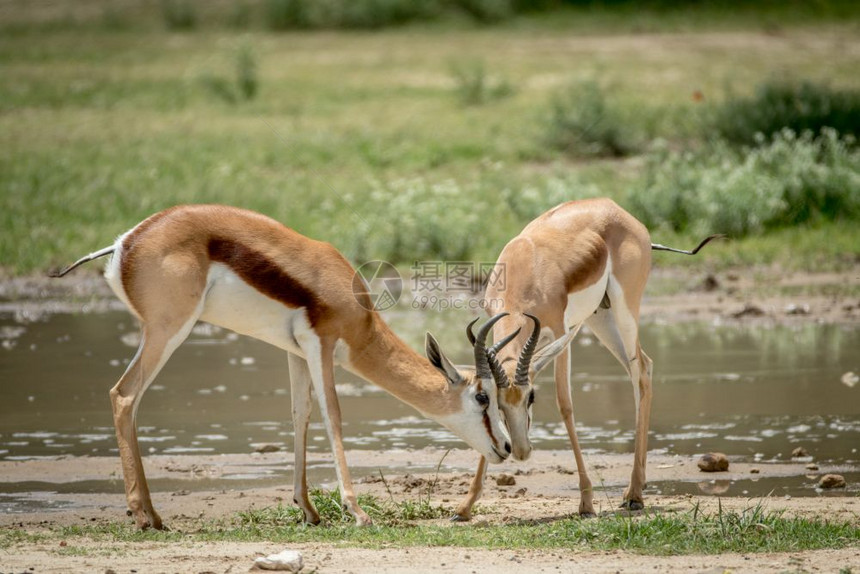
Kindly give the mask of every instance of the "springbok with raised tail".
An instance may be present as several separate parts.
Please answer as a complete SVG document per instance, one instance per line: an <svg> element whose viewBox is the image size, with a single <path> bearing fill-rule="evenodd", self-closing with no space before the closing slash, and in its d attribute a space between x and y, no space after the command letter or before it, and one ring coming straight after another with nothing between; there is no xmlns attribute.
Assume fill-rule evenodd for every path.
<svg viewBox="0 0 860 574"><path fill-rule="evenodd" d="M457 368L450 362L430 333L426 338L426 360L395 335L374 309L366 289L353 290L355 272L346 259L331 245L308 238L261 214L227 206L192 205L175 207L153 215L117 239L113 245L86 256L54 276L62 276L82 263L111 254L105 275L110 287L140 321L142 343L127 369L110 393L128 504L138 528L163 528L162 521L152 505L136 435L136 413L142 396L175 349L186 339L198 319L268 342L288 352L295 442L295 501L310 524L321 520L309 497L306 476L306 437L311 408L311 387L315 392L331 444L342 500L359 525L370 524L370 518L357 504L342 442L341 415L334 379L335 363L376 384L453 432L495 464L509 457L511 447L499 415L496 377L501 375L488 360L488 354L501 351L500 343L488 350L485 343L490 330L504 315L496 316L482 326L474 340L475 368Z"/></svg>
<svg viewBox="0 0 860 574"><path fill-rule="evenodd" d="M497 269L504 269L506 280L502 289L498 283L490 284L485 295L488 312L507 314L493 327L496 338L507 332L520 331L511 344L488 358L493 368L499 371L499 402L512 442L514 459L526 460L533 449L527 434L531 425L535 375L555 359L555 382L557 403L567 431L576 462L581 498L578 512L585 517L594 515L592 488L575 430L570 383L569 344L584 323L623 366L633 383L636 417L633 469L629 486L624 490L622 506L632 510L643 508L648 429L652 396L652 361L641 348L638 334L640 305L650 270L652 250L664 250L693 255L719 234L706 238L691 252L651 243L648 231L640 222L609 199L590 199L564 203L539 216L505 246L497 261ZM482 457L468 493L457 509L454 520L470 520L473 505L481 495L488 461ZM536 352L538 344L543 337L554 341Z"/></svg>

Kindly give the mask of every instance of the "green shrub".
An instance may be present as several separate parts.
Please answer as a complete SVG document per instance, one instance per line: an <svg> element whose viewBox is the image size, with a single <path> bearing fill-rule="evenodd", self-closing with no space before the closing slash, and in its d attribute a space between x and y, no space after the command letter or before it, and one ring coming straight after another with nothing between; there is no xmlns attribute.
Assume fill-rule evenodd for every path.
<svg viewBox="0 0 860 574"><path fill-rule="evenodd" d="M199 83L207 92L226 103L235 104L241 101L247 101L255 98L259 88L256 59L253 49L247 44L241 44L235 54L235 76L233 81L215 71L211 71L201 74L198 79Z"/></svg>
<svg viewBox="0 0 860 574"><path fill-rule="evenodd" d="M486 72L484 63L480 60L474 60L469 62L456 62L451 65L451 73L455 82L455 91L461 103L466 106L483 104L510 96L514 93L513 87L506 79L491 79Z"/></svg>
<svg viewBox="0 0 860 574"><path fill-rule="evenodd" d="M743 152L717 141L697 153L680 153L662 149L652 152L648 158L642 182L631 191L628 201L632 212L650 227L665 227L679 232L724 233L736 237L778 228L825 220L860 220L860 151L853 149L853 137L840 138L834 129L825 128L817 138L809 131L800 136L788 129L781 130L770 142L759 136L759 146Z"/></svg>
<svg viewBox="0 0 860 574"><path fill-rule="evenodd" d="M860 91L835 90L825 85L809 83L793 84L781 82L760 84L754 96L747 98L730 98L716 109L713 118L713 130L731 143L753 145L758 132L770 137L787 127L797 133L810 131L817 135L826 127L832 128L841 134L857 136L860 132Z"/></svg>
<svg viewBox="0 0 860 574"><path fill-rule="evenodd" d="M338 28L371 29L400 24L415 20L432 18L439 14L440 0L268 0L266 18L268 27L274 30Z"/></svg>
<svg viewBox="0 0 860 574"><path fill-rule="evenodd" d="M515 3L511 0L456 0L455 4L479 23L493 23L505 20L511 18L515 13Z"/></svg>
<svg viewBox="0 0 860 574"><path fill-rule="evenodd" d="M637 147L630 132L618 111L608 103L603 91L596 82L588 82L581 85L573 85L558 93L552 98L549 115L546 121L546 139L551 146L572 155L583 156L609 156L620 157L632 153Z"/></svg>
<svg viewBox="0 0 860 574"><path fill-rule="evenodd" d="M197 24L197 16L194 8L189 0L162 0L162 17L166 26L170 30L189 30L195 28Z"/></svg>
<svg viewBox="0 0 860 574"><path fill-rule="evenodd" d="M236 56L236 83L238 92L244 100L251 100L256 96L258 89L258 81L256 59L255 55L251 47L244 43L239 49Z"/></svg>

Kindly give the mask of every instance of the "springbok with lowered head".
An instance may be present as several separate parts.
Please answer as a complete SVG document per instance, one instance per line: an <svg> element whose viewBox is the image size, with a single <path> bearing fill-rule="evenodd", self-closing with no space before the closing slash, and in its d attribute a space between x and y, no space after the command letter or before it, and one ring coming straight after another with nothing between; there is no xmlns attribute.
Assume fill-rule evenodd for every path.
<svg viewBox="0 0 860 574"><path fill-rule="evenodd" d="M512 441L513 459L526 460L533 449L528 434L531 423L535 375L555 359L556 400L575 456L581 495L579 513L584 516L594 515L592 488L575 430L570 384L569 344L584 323L626 370L633 385L636 417L633 469L630 482L623 495L622 507L634 510L643 508L648 429L652 396L652 361L641 348L638 334L640 304L650 270L652 249L693 255L717 235L706 238L691 252L651 243L648 231L641 223L611 200L603 198L566 202L537 217L505 246L497 261L497 272L505 272L504 288L490 284L485 295L488 313L504 313L504 317L494 325L494 336L519 331L512 343L489 357L491 366L499 372L499 405ZM457 509L454 520L470 520L473 505L481 495L488 461L482 457L468 493ZM536 352L541 338L554 340Z"/></svg>
<svg viewBox="0 0 860 574"><path fill-rule="evenodd" d="M306 440L313 386L330 441L343 502L359 525L370 524L370 518L357 504L342 442L341 415L334 379L335 363L379 386L454 432L487 460L497 464L509 456L511 447L499 415L495 366L488 361L488 353L497 353L508 338L488 350L485 343L490 330L504 315L498 315L483 325L473 340L475 368L455 368L430 333L426 334L426 360L397 337L374 309L366 289L353 290L354 269L333 246L306 237L261 214L227 206L191 205L174 207L151 216L117 239L111 246L87 255L54 276L61 276L85 262L111 254L104 274L111 288L141 323L141 342L138 351L110 393L128 504L138 528L163 528L163 524L152 503L137 442L136 413L142 396L175 349L186 339L198 319L268 342L288 352L295 442L294 499L309 523L319 523L320 517L309 498L306 477Z"/></svg>

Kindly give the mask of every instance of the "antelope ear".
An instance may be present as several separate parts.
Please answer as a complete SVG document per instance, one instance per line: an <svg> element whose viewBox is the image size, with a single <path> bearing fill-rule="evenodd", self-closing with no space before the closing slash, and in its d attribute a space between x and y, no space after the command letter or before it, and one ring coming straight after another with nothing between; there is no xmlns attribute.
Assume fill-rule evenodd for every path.
<svg viewBox="0 0 860 574"><path fill-rule="evenodd" d="M454 366L441 350L438 343L430 332L426 333L425 350L427 357L431 364L445 376L451 384L457 385L464 382L463 378Z"/></svg>
<svg viewBox="0 0 860 574"><path fill-rule="evenodd" d="M537 351L530 364L529 369L532 378L547 366L560 354L564 351L579 332L581 324L571 329L568 333Z"/></svg>

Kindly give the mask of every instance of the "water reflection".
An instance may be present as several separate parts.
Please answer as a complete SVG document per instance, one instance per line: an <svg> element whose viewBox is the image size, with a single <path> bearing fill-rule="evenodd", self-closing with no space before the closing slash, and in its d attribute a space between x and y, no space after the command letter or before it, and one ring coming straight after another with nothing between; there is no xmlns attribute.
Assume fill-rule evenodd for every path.
<svg viewBox="0 0 860 574"><path fill-rule="evenodd" d="M787 460L793 447L802 444L818 461L857 463L860 434L860 390L841 383L843 373L858 370L856 349L860 348L860 329L850 326L807 324L799 327L731 326L686 323L643 327L643 346L655 362L654 399L650 444L651 450L692 455L713 449L757 461ZM0 458L10 460L62 454L114 455L116 451L108 392L126 366L137 343L137 327L125 312L42 316L33 320L12 314L0 315ZM208 325L197 325L188 342L179 349L145 397L139 415L141 447L145 453L198 453L251 452L256 444L272 443L292 448L287 356L277 349ZM573 366L574 401L582 445L590 452L632 452L634 418L632 388L623 371L587 332L574 342ZM362 380L340 370L337 375L344 416L345 441L350 449L385 449L428 446L463 447L459 438ZM397 332L419 349L426 329L434 331L452 356L466 363L470 359L461 327L468 316L400 312L387 315ZM566 433L555 408L550 371L539 378L533 437L538 448L566 449ZM326 451L328 447L320 417L315 412L310 431L309 449Z"/></svg>

